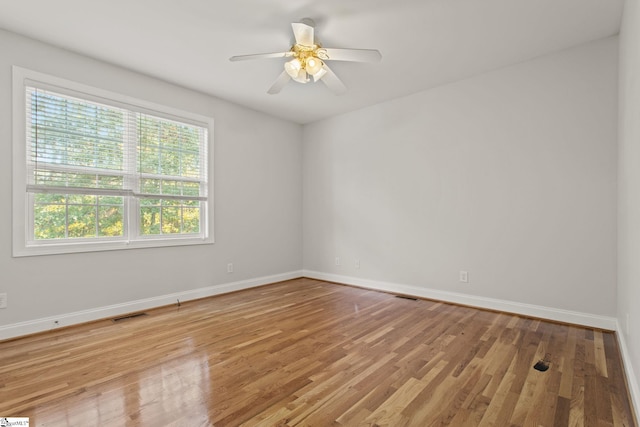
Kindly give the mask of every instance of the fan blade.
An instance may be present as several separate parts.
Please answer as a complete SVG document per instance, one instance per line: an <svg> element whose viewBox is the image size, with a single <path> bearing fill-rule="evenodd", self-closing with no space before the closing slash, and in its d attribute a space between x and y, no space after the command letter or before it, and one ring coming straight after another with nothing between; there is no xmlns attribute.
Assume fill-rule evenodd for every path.
<svg viewBox="0 0 640 427"><path fill-rule="evenodd" d="M314 27L308 25L303 23L291 23L295 39L297 44L308 46L314 46Z"/></svg>
<svg viewBox="0 0 640 427"><path fill-rule="evenodd" d="M243 55L233 56L228 60L233 61L249 60L258 59L264 59L277 58L288 57L293 56L293 52L287 51L288 52L267 53Z"/></svg>
<svg viewBox="0 0 640 427"><path fill-rule="evenodd" d="M266 92L270 94L275 94L279 93L282 89L288 82L290 79L290 77L285 70L278 77L275 81L271 88Z"/></svg>
<svg viewBox="0 0 640 427"><path fill-rule="evenodd" d="M318 57L324 60L350 61L355 62L377 62L381 60L382 56L378 50L372 49L353 49L331 48L321 48L317 50Z"/></svg>
<svg viewBox="0 0 640 427"><path fill-rule="evenodd" d="M347 90L346 86L343 83L331 69L325 64L323 67L325 74L321 77L321 81L325 83L325 84L334 94L339 95L344 94Z"/></svg>

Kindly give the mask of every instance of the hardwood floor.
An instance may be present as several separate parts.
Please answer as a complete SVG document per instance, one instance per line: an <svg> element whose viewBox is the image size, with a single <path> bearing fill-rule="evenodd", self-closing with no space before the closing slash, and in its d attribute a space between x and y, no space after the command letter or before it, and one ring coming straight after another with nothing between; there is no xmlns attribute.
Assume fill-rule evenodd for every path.
<svg viewBox="0 0 640 427"><path fill-rule="evenodd" d="M623 375L616 339L612 333L429 301L397 298L392 295L307 279L299 279L149 311L148 315L117 322L106 320L0 343L0 416L30 417L31 426L395 426L635 426ZM544 373L532 367L545 357L549 367Z"/></svg>

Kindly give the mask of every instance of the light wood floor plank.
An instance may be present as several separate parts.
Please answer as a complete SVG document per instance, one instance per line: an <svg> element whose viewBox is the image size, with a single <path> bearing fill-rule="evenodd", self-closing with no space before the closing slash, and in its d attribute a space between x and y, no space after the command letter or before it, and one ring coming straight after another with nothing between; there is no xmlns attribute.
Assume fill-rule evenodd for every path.
<svg viewBox="0 0 640 427"><path fill-rule="evenodd" d="M116 323L106 320L7 341L0 343L0 416L27 416L33 425L60 426L412 426L635 426L615 333L436 302L398 298L389 294L308 279L298 279L258 288L147 311L147 315ZM550 364L545 373L532 368L542 358Z"/></svg>

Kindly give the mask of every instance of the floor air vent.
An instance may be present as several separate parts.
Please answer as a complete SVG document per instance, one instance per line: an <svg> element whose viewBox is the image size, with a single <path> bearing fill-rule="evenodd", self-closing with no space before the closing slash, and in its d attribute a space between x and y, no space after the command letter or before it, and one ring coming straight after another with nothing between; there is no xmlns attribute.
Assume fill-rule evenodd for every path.
<svg viewBox="0 0 640 427"><path fill-rule="evenodd" d="M540 360L534 365L534 369L543 372L547 371L549 369L550 359L550 354L546 353L545 358Z"/></svg>
<svg viewBox="0 0 640 427"><path fill-rule="evenodd" d="M417 298L403 295L395 295L396 298L406 299L414 301L417 301Z"/></svg>
<svg viewBox="0 0 640 427"><path fill-rule="evenodd" d="M147 313L142 312L140 313L136 313L123 316L114 318L112 320L113 322L117 322L121 321L128 320L144 316L147 316Z"/></svg>

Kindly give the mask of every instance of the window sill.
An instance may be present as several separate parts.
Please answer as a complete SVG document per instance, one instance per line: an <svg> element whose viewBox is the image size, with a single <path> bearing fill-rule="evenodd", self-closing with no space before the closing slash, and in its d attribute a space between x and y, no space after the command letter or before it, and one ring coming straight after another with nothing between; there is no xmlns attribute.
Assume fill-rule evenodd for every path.
<svg viewBox="0 0 640 427"><path fill-rule="evenodd" d="M122 241L78 242L50 243L35 245L28 245L17 249L14 244L13 257L22 257L80 253L135 249L168 247L202 245L209 245L214 243L213 238L190 237L173 237L175 238L157 239L151 239L131 241Z"/></svg>

